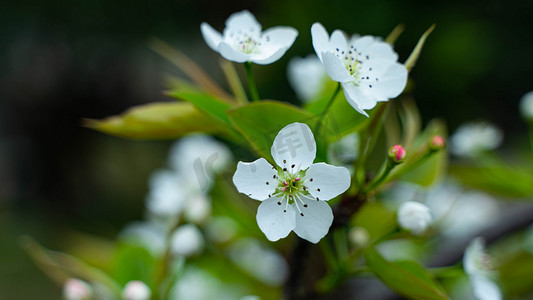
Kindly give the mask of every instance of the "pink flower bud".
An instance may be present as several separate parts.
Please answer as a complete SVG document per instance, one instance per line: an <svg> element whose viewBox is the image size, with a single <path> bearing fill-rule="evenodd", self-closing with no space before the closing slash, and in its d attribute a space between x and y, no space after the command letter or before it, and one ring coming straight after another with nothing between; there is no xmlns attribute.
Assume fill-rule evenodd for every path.
<svg viewBox="0 0 533 300"><path fill-rule="evenodd" d="M389 160L396 164L402 163L404 160L406 156L406 152L404 148L400 145L396 145L392 147L391 147L389 151Z"/></svg>
<svg viewBox="0 0 533 300"><path fill-rule="evenodd" d="M431 140L429 145L431 150L435 150L436 151L442 149L446 146L446 141L443 137L439 135L435 135Z"/></svg>

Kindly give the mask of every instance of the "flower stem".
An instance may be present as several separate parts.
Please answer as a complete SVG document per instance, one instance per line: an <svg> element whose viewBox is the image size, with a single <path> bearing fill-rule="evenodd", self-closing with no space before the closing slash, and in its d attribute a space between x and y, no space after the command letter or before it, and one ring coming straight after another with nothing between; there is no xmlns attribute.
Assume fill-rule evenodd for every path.
<svg viewBox="0 0 533 300"><path fill-rule="evenodd" d="M339 92L341 87L341 83L339 82L335 90L327 104L324 110L320 113L316 128L315 127L315 132L318 136L320 134L320 130L323 122L323 120L322 120L327 113L329 109L333 103L337 96Z"/></svg>
<svg viewBox="0 0 533 300"><path fill-rule="evenodd" d="M383 183L391 171L396 165L392 164L391 162L387 161L384 169L380 176L378 177L369 184L368 187L363 189L362 193L366 194L371 191L378 187L379 185Z"/></svg>
<svg viewBox="0 0 533 300"><path fill-rule="evenodd" d="M341 83L339 82L327 105L324 110L323 110L321 114L321 119L326 114L336 98L341 88Z"/></svg>
<svg viewBox="0 0 533 300"><path fill-rule="evenodd" d="M252 70L252 63L248 61L244 63L244 65L246 70L249 89L250 94L252 101L259 101L259 96L254 77Z"/></svg>

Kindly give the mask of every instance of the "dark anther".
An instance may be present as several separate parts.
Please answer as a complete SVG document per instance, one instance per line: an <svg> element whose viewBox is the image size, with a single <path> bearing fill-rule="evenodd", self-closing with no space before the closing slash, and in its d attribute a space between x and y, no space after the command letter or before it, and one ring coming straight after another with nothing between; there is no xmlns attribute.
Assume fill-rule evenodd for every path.
<svg viewBox="0 0 533 300"><path fill-rule="evenodd" d="M266 182L266 185L269 185L269 182Z"/></svg>
<svg viewBox="0 0 533 300"><path fill-rule="evenodd" d="M313 178L310 178L310 182L314 181L313 180Z"/></svg>
<svg viewBox="0 0 533 300"><path fill-rule="evenodd" d="M283 171L287 171L287 168L283 168Z"/></svg>
<svg viewBox="0 0 533 300"><path fill-rule="evenodd" d="M320 192L320 188L317 188L317 191Z"/></svg>
<svg viewBox="0 0 533 300"><path fill-rule="evenodd" d="M319 201L319 198L317 196L316 200Z"/></svg>
<svg viewBox="0 0 533 300"><path fill-rule="evenodd" d="M369 58L369 56L367 54L366 57L367 61Z"/></svg>
<svg viewBox="0 0 533 300"><path fill-rule="evenodd" d="M303 190L306 191L306 187L304 186L303 185Z"/></svg>
<svg viewBox="0 0 533 300"><path fill-rule="evenodd" d="M283 160L283 163L286 163L286 160Z"/></svg>
<svg viewBox="0 0 533 300"><path fill-rule="evenodd" d="M302 205L305 207L308 207L308 205L306 204Z"/></svg>
<svg viewBox="0 0 533 300"><path fill-rule="evenodd" d="M280 205L281 205L281 202L278 201L277 204Z"/></svg>
<svg viewBox="0 0 533 300"><path fill-rule="evenodd" d="M273 175L273 179L276 179L276 175Z"/></svg>
<svg viewBox="0 0 533 300"><path fill-rule="evenodd" d="M283 211L286 212L286 210Z"/></svg>
<svg viewBox="0 0 533 300"><path fill-rule="evenodd" d="M296 182L294 181L292 182L293 186L296 186Z"/></svg>
<svg viewBox="0 0 533 300"><path fill-rule="evenodd" d="M303 217L305 215L302 213L299 214Z"/></svg>
<svg viewBox="0 0 533 300"><path fill-rule="evenodd" d="M291 168L294 168L295 166L295 164L293 164L292 163Z"/></svg>
<svg viewBox="0 0 533 300"><path fill-rule="evenodd" d="M372 88L372 85L369 85L370 88Z"/></svg>
<svg viewBox="0 0 533 300"><path fill-rule="evenodd" d="M270 198L271 196L269 193L268 197Z"/></svg>
<svg viewBox="0 0 533 300"><path fill-rule="evenodd" d="M369 76L367 76L366 78L368 81L369 77Z"/></svg>

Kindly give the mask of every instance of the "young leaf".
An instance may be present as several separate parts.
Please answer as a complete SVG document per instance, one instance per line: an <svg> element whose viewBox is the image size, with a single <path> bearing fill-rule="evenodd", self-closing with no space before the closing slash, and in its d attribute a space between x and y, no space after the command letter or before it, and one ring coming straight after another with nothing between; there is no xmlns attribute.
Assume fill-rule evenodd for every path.
<svg viewBox="0 0 533 300"><path fill-rule="evenodd" d="M420 55L423 46L426 40L430 33L434 30L435 26L435 24L434 23L431 27L426 30L419 40L417 44L412 52L404 64L406 69L409 71L413 68Z"/></svg>
<svg viewBox="0 0 533 300"><path fill-rule="evenodd" d="M402 295L410 299L431 300L451 299L446 294L442 287L436 282L432 275L419 265L414 262L390 262L386 260L375 250L371 248L365 252L365 256L369 269L382 281L393 290Z"/></svg>
<svg viewBox="0 0 533 300"><path fill-rule="evenodd" d="M131 139L174 139L192 132L219 133L223 133L224 129L217 124L213 120L189 103L181 102L163 102L161 103L153 103L131 108L121 115L109 117L103 120L85 119L83 125L89 128L103 132L108 134Z"/></svg>
<svg viewBox="0 0 533 300"><path fill-rule="evenodd" d="M232 99L209 75L192 60L179 51L163 41L157 38L153 38L149 44L149 45L152 50L168 60L180 69L200 87L205 91L209 93L224 99L231 100Z"/></svg>
<svg viewBox="0 0 533 300"><path fill-rule="evenodd" d="M216 98L210 95L203 93L184 92L176 90L166 92L167 95L177 99L184 100L193 104L199 109L218 120L226 124L231 126L231 123L227 115L226 111L233 106Z"/></svg>
<svg viewBox="0 0 533 300"><path fill-rule="evenodd" d="M402 34L405 29L405 25L403 24L398 24L385 39L385 43L386 42L390 44L393 45L400 35Z"/></svg>
<svg viewBox="0 0 533 300"><path fill-rule="evenodd" d="M74 257L67 254L46 249L40 245L30 237L25 237L21 238L21 245L28 253L38 266L58 284L62 285L66 279L73 277L82 279L90 282L102 284L103 285L118 298L121 292L120 286L103 271L93 267Z"/></svg>

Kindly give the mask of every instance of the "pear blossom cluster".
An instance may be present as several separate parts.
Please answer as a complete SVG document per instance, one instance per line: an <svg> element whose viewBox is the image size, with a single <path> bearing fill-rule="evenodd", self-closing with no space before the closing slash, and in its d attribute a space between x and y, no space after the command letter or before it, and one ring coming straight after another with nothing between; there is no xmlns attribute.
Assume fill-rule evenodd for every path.
<svg viewBox="0 0 533 300"><path fill-rule="evenodd" d="M398 56L389 44L376 37L354 35L349 39L341 30L335 30L330 37L325 28L319 23L314 23L311 28L313 44L318 60L311 58L301 59L297 58L291 61L289 68L289 79L299 95L305 102L320 92L325 72L334 80L342 84L344 94L349 104L358 112L368 117L365 111L374 108L378 102L387 101L400 95L406 86L407 80L407 70L402 64L398 63ZM260 64L270 64L280 59L294 42L299 33L292 27L275 27L262 32L262 27L251 13L247 10L232 14L227 20L222 35L205 22L201 24L201 32L208 46L228 60L240 63L249 62ZM323 68L319 68L318 61L323 64Z"/></svg>

